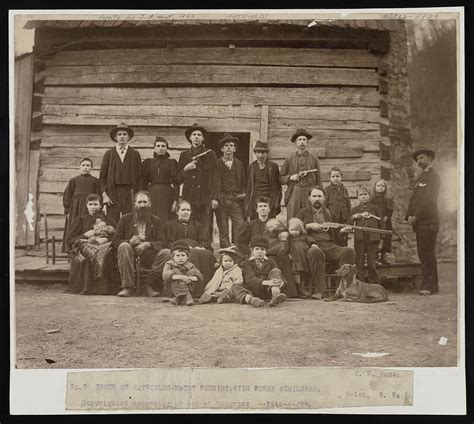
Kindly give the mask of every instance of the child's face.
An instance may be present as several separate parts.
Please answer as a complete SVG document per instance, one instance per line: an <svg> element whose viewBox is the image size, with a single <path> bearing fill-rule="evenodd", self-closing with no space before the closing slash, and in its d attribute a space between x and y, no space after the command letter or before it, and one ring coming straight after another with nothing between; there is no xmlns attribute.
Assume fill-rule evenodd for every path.
<svg viewBox="0 0 474 424"><path fill-rule="evenodd" d="M259 260L265 259L264 258L266 254L266 248L258 246L256 246L252 248L252 253L255 258Z"/></svg>
<svg viewBox="0 0 474 424"><path fill-rule="evenodd" d="M266 160L268 156L268 152L267 151L263 151L259 150L254 152L257 159L257 160L261 161L265 161Z"/></svg>
<svg viewBox="0 0 474 424"><path fill-rule="evenodd" d="M234 261L231 256L225 255L222 258L222 266L224 270L230 269L234 264Z"/></svg>
<svg viewBox="0 0 474 424"><path fill-rule="evenodd" d="M180 251L178 250L173 252L173 258L175 262L179 265L180 265L184 264L187 260L188 258L188 254L184 251Z"/></svg>
<svg viewBox="0 0 474 424"><path fill-rule="evenodd" d="M191 133L190 138L191 143L194 148L200 147L203 143L204 139L204 137L201 131L197 130Z"/></svg>
<svg viewBox="0 0 474 424"><path fill-rule="evenodd" d="M380 194L385 193L386 189L385 183L382 181L380 181L376 183L375 188L375 192Z"/></svg>
<svg viewBox="0 0 474 424"><path fill-rule="evenodd" d="M330 176L330 180L331 184L335 185L339 185L340 184L342 180L342 176L339 172L335 171L332 171Z"/></svg>
<svg viewBox="0 0 474 424"><path fill-rule="evenodd" d="M269 204L261 202L259 202L256 207L257 213L258 215L264 217L269 215L270 209Z"/></svg>
<svg viewBox="0 0 474 424"><path fill-rule="evenodd" d="M222 146L221 151L226 155L231 155L236 152L236 147L234 143L232 142L227 142Z"/></svg>
<svg viewBox="0 0 474 424"><path fill-rule="evenodd" d="M91 163L88 161L83 161L80 165L80 170L82 175L90 174L91 168Z"/></svg>
<svg viewBox="0 0 474 424"><path fill-rule="evenodd" d="M154 148L155 153L158 155L163 155L165 154L167 150L167 146L166 143L162 142L156 142Z"/></svg>
<svg viewBox="0 0 474 424"><path fill-rule="evenodd" d="M116 135L116 140L120 147L125 147L127 146L130 139L129 134L127 131L123 130L119 130Z"/></svg>
<svg viewBox="0 0 474 424"><path fill-rule="evenodd" d="M90 215L92 215L95 213L100 211L100 204L99 200L92 200L87 202L87 208Z"/></svg>
<svg viewBox="0 0 474 424"><path fill-rule="evenodd" d="M300 227L296 225L290 225L288 230L290 234L292 237L296 237L300 235Z"/></svg>
<svg viewBox="0 0 474 424"><path fill-rule="evenodd" d="M308 138L306 136L302 135L301 135L296 138L295 143L297 148L302 150L307 148L306 147L308 142Z"/></svg>
<svg viewBox="0 0 474 424"><path fill-rule="evenodd" d="M368 192L366 191L360 191L358 194L358 198L361 204L362 203L367 203L369 201L369 197L370 197Z"/></svg>
<svg viewBox="0 0 474 424"><path fill-rule="evenodd" d="M106 224L102 219L98 218L97 218L95 222L95 224L96 228L100 228L101 229L105 227L106 225Z"/></svg>

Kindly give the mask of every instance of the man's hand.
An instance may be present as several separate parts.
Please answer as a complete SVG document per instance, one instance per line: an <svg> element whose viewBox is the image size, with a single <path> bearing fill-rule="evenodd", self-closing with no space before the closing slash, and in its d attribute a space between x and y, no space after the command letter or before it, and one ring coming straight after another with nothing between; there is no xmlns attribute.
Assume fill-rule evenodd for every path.
<svg viewBox="0 0 474 424"><path fill-rule="evenodd" d="M279 240L284 241L288 240L289 236L289 232L285 231L281 232L278 236Z"/></svg>
<svg viewBox="0 0 474 424"><path fill-rule="evenodd" d="M195 276L190 276L189 279L190 281L194 282L198 281L198 278Z"/></svg>
<svg viewBox="0 0 474 424"><path fill-rule="evenodd" d="M151 246L150 242L141 242L141 243L137 245L134 249L136 254L140 256L145 250L151 247Z"/></svg>
<svg viewBox="0 0 474 424"><path fill-rule="evenodd" d="M91 229L84 233L84 236L88 238L93 236L95 233L93 229Z"/></svg>
<svg viewBox="0 0 474 424"><path fill-rule="evenodd" d="M108 196L106 192L103 192L102 196L103 200L103 203L108 206L112 205L113 203L112 199Z"/></svg>
<svg viewBox="0 0 474 424"><path fill-rule="evenodd" d="M129 240L129 244L132 246L135 246L141 243L142 241L142 240L139 236L135 235Z"/></svg>
<svg viewBox="0 0 474 424"><path fill-rule="evenodd" d="M300 171L299 174L300 177L302 178L307 176L307 171Z"/></svg>
<svg viewBox="0 0 474 424"><path fill-rule="evenodd" d="M324 228L322 224L316 223L310 223L306 224L306 229L314 231L324 231Z"/></svg>
<svg viewBox="0 0 474 424"><path fill-rule="evenodd" d="M342 227L344 228L340 229L340 232L343 233L348 233L353 231L353 228L351 227Z"/></svg>
<svg viewBox="0 0 474 424"><path fill-rule="evenodd" d="M217 208L219 204L218 200L214 199L212 199L210 205L213 210L217 209Z"/></svg>
<svg viewBox="0 0 474 424"><path fill-rule="evenodd" d="M184 173L185 172L191 171L197 168L197 164L196 161L193 161L189 163L183 168Z"/></svg>
<svg viewBox="0 0 474 424"><path fill-rule="evenodd" d="M296 181L296 182L300 180L300 175L297 173L298 174L294 174L290 176L290 181Z"/></svg>
<svg viewBox="0 0 474 424"><path fill-rule="evenodd" d="M240 193L242 194L236 194L235 196L235 200L240 200L245 198L246 196L246 194L244 193Z"/></svg>
<svg viewBox="0 0 474 424"><path fill-rule="evenodd" d="M171 208L171 210L174 214L176 212L178 203L177 201L174 201Z"/></svg>
<svg viewBox="0 0 474 424"><path fill-rule="evenodd" d="M408 219L408 223L412 226L414 226L416 223L416 216L409 216Z"/></svg>

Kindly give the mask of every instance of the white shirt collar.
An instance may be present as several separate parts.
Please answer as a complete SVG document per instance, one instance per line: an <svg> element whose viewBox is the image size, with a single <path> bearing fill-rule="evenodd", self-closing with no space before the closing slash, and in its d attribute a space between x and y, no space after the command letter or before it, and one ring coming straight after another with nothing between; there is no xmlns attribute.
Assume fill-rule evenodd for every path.
<svg viewBox="0 0 474 424"><path fill-rule="evenodd" d="M120 149L122 149L122 147L121 147L117 144L116 149L118 154L119 153L120 155ZM124 155L127 151L129 146L128 144L127 146L123 147L124 151Z"/></svg>

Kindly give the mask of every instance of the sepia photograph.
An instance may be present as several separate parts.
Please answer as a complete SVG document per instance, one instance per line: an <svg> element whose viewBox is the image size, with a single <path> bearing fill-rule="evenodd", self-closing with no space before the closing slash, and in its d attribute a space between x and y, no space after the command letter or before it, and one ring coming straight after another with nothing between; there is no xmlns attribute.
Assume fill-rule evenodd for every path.
<svg viewBox="0 0 474 424"><path fill-rule="evenodd" d="M461 170L464 147L460 111L460 13L449 9L402 13L385 10L347 14L317 11L210 12L116 13L30 11L11 15L13 95L11 147L14 151L11 252L14 263L11 304L14 333L12 367L18 370L49 369L386 367L423 368L462 367L464 284L459 265L463 259Z"/></svg>

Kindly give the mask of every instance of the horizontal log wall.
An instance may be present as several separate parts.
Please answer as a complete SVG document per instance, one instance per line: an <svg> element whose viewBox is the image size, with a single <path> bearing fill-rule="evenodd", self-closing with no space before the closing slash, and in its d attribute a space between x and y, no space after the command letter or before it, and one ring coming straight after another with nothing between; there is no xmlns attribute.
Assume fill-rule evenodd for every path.
<svg viewBox="0 0 474 424"><path fill-rule="evenodd" d="M62 194L69 179L78 174L78 160L85 155L95 161L92 173L97 177L103 154L115 144L109 138L109 129L123 121L135 128L135 136L131 145L138 150L143 158L151 157L154 138L159 134L170 142L170 155L176 159L189 145L184 136L184 128L197 122L213 132L249 132L252 144L259 138L268 139L271 158L279 164L294 151L294 145L289 140L295 129L302 127L314 135L308 148L320 157L324 181L328 182L328 170L337 165L344 171L344 181L353 200L358 183L371 185L380 174L379 145L389 143L379 130L386 123L380 115L379 58L363 49L256 48L205 48L151 49L126 49L61 51L49 57L35 76L42 91L36 94L40 107L32 137L41 140L41 164L39 182L39 211L52 215L49 220L50 227L59 228L64 224ZM60 229L55 234L62 237Z"/></svg>

